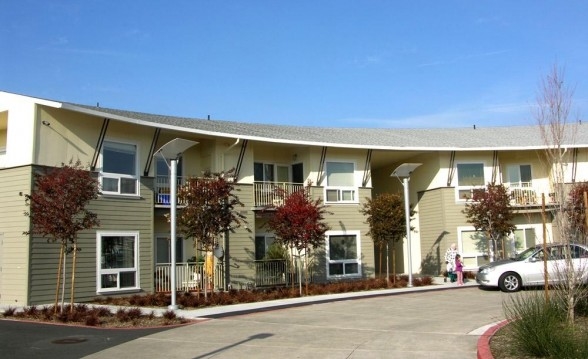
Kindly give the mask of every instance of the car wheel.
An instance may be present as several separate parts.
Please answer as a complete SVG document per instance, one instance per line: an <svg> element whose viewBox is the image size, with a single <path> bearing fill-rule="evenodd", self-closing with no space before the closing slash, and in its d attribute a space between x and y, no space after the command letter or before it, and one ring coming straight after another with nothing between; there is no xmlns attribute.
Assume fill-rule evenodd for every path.
<svg viewBox="0 0 588 359"><path fill-rule="evenodd" d="M502 275L499 280L499 286L502 291L507 292L514 292L520 290L522 285L520 276L519 275L515 273L510 272Z"/></svg>

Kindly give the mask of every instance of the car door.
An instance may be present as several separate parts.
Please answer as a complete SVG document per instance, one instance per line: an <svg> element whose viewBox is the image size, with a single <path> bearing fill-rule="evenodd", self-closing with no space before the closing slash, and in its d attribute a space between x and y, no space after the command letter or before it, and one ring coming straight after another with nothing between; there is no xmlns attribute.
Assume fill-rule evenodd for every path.
<svg viewBox="0 0 588 359"><path fill-rule="evenodd" d="M576 278L580 280L581 282L586 283L588 282L588 249L580 245L574 245L576 244L570 246L572 260L574 269L576 273Z"/></svg>
<svg viewBox="0 0 588 359"><path fill-rule="evenodd" d="M543 285L545 278L544 250L539 250L525 262L521 274L525 285ZM557 282L559 277L557 268L561 266L561 248L558 246L547 247L547 261L548 281L551 283Z"/></svg>

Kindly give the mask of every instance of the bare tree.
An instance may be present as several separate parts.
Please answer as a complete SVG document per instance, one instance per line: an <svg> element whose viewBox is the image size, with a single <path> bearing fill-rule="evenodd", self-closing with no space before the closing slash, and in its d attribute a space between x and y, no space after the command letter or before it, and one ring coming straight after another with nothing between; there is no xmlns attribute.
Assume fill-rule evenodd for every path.
<svg viewBox="0 0 588 359"><path fill-rule="evenodd" d="M580 273L574 267L572 255L569 245L574 236L574 227L567 210L566 168L571 157L569 150L573 148L576 130L577 121L570 122L569 117L573 102L574 88L564 83L564 71L555 64L552 69L541 81L537 97L537 105L534 110L534 116L538 124L545 147L542 156L550 173L550 182L555 205L551 207L554 220L553 225L557 228L558 240L569 248L564 251L565 266L561 268L555 268L555 273L549 273L549 276L556 276L558 283L554 294L559 297L566 307L568 322L574 324L574 310L579 301L586 297L588 293L582 284Z"/></svg>

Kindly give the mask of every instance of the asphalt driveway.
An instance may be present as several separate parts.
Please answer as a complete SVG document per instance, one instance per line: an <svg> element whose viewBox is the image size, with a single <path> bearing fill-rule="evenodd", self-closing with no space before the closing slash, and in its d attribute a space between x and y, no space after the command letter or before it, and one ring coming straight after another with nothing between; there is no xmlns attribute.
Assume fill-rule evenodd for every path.
<svg viewBox="0 0 588 359"><path fill-rule="evenodd" d="M0 357L10 359L58 358L62 359L79 358L142 337L171 329L165 328L131 330L125 329L104 329L26 322L7 320L0 320Z"/></svg>
<svg viewBox="0 0 588 359"><path fill-rule="evenodd" d="M130 356L144 358L336 358L434 358L443 359L476 358L477 340L487 327L503 319L502 302L510 295L498 291L480 289L476 286L455 287L449 284L442 290L405 292L392 295L337 301L210 319L191 325L139 336L133 340L126 339L121 343L89 355L85 358L121 358Z"/></svg>

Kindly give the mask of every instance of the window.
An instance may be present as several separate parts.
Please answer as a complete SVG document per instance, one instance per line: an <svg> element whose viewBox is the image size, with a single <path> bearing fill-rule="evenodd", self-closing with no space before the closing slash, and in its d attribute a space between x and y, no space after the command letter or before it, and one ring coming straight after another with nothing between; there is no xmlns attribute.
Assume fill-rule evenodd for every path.
<svg viewBox="0 0 588 359"><path fill-rule="evenodd" d="M326 175L327 185L325 189L325 196L326 202L356 202L357 200L356 196L357 190L355 186L355 179L354 164L346 162L326 162Z"/></svg>
<svg viewBox="0 0 588 359"><path fill-rule="evenodd" d="M171 263L171 250L169 237L163 236L157 236L156 255L156 263ZM179 237L176 240L176 263L183 262L183 248L184 240Z"/></svg>
<svg viewBox="0 0 588 359"><path fill-rule="evenodd" d="M102 192L108 194L115 194L138 195L137 156L137 146L132 144L127 144L105 141L103 145L102 154L102 170L100 174L102 188Z"/></svg>
<svg viewBox="0 0 588 359"><path fill-rule="evenodd" d="M458 200L465 200L471 198L474 190L479 189L485 189L484 164L480 163L467 163L465 164L457 164L458 185L457 190L458 196Z"/></svg>
<svg viewBox="0 0 588 359"><path fill-rule="evenodd" d="M361 276L360 267L359 255L360 253L359 232L356 234L331 232L328 236L327 247L327 256L328 276L331 277L354 276Z"/></svg>
<svg viewBox="0 0 588 359"><path fill-rule="evenodd" d="M469 268L474 267L478 267L489 262L489 259L487 255L488 251L488 241L485 235L481 231L477 231L471 227L458 230L459 235L458 246L458 252L461 254L464 266Z"/></svg>
<svg viewBox="0 0 588 359"><path fill-rule="evenodd" d="M531 171L531 165L509 165L507 168L508 181L511 187L531 187L532 176Z"/></svg>
<svg viewBox="0 0 588 359"><path fill-rule="evenodd" d="M514 248L517 254L521 252L528 248L535 246L536 240L535 228L517 228L514 232ZM515 253L510 253L513 254Z"/></svg>
<svg viewBox="0 0 588 359"><path fill-rule="evenodd" d="M138 233L107 233L97 232L97 255L98 259L97 282L97 290L100 292L126 290L139 288L138 281L138 271L137 267L138 259Z"/></svg>
<svg viewBox="0 0 588 359"><path fill-rule="evenodd" d="M166 177L169 182L170 170L169 163L163 158L157 155L156 160L156 175L159 176ZM183 176L182 175L182 157L180 156L177 162L176 175L179 177Z"/></svg>
<svg viewBox="0 0 588 359"><path fill-rule="evenodd" d="M259 182L290 182L290 170L289 166L266 163L254 162L254 181Z"/></svg>
<svg viewBox="0 0 588 359"><path fill-rule="evenodd" d="M270 245L275 241L275 237L272 235L256 235L255 238L255 260L263 260L265 256Z"/></svg>

